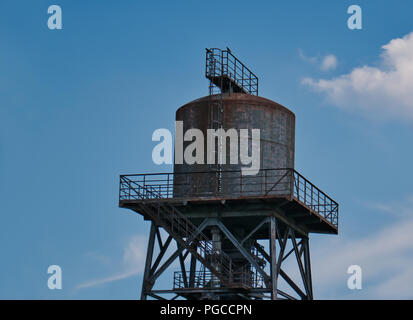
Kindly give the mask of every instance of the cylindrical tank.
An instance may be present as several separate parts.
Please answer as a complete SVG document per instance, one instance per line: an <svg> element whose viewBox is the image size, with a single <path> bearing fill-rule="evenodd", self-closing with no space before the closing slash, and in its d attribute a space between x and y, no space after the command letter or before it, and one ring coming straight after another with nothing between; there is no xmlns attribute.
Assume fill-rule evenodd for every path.
<svg viewBox="0 0 413 320"><path fill-rule="evenodd" d="M200 98L184 105L176 111L176 121L183 121L183 134L190 129L198 129L203 133L204 159L203 164L189 164L185 162L174 165L174 197L204 197L253 196L269 194L287 194L291 187L289 175L285 176L286 168L294 168L295 138L295 117L294 113L277 103L268 99L243 93L226 93ZM221 165L217 165L218 159L215 155L215 164L207 164L208 158L208 129L216 129L221 126L227 133L229 129L235 129L240 139L240 129L248 129L248 154L252 156L252 129L260 129L259 146L259 173L252 175L242 174L241 169L246 169L251 166L241 163L239 154L237 164L230 164L230 139L226 137L224 144L216 138L214 151L217 155L225 146L226 150L226 157ZM194 142L192 141L183 141L183 151ZM238 155L241 151L241 146L238 142ZM270 188L279 181L275 188Z"/></svg>

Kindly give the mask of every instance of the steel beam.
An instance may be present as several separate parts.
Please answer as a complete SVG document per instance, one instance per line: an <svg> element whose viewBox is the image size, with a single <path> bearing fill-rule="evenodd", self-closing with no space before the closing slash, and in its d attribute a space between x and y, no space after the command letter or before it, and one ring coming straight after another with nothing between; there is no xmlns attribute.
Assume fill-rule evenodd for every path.
<svg viewBox="0 0 413 320"><path fill-rule="evenodd" d="M165 243L159 242L160 250L160 251L151 269L151 274L153 274L156 270L164 255L169 246L169 245L172 240L172 236L169 236Z"/></svg>
<svg viewBox="0 0 413 320"><path fill-rule="evenodd" d="M147 290L150 285L149 279L151 270L151 266L153 257L153 253L155 238L156 230L157 228L153 222L151 224L149 239L148 242L147 256L146 257L145 267L143 280L141 294L141 300L146 300L147 296Z"/></svg>
<svg viewBox="0 0 413 320"><path fill-rule="evenodd" d="M309 295L309 285L307 279L307 278L303 265L298 247L294 233L295 232L291 232L291 238L293 245L296 257L297 262L300 272L301 277L307 294L306 296L308 299Z"/></svg>
<svg viewBox="0 0 413 320"><path fill-rule="evenodd" d="M166 251L167 248L172 239L170 235L164 245L159 241L160 252L156 260L156 265L151 266L153 257L153 253L154 245L156 234L160 234L159 233L158 229L152 221L146 261L144 276L142 287L141 300L145 300L149 294L151 297L152 288L156 280L172 263L175 259L181 255L184 248L177 243L178 248L167 260L162 266L157 269L158 265ZM197 229L197 230L192 236L194 239L207 225L207 218ZM193 254L192 257L196 258ZM158 241L160 240L158 237Z"/></svg>
<svg viewBox="0 0 413 320"><path fill-rule="evenodd" d="M271 276L271 299L273 300L277 300L277 280L278 276L277 271L276 247L276 241L277 233L276 235L277 223L276 218L272 216L271 218L270 216L270 235L269 239L270 243L270 256L271 260L270 264Z"/></svg>
<svg viewBox="0 0 413 320"><path fill-rule="evenodd" d="M308 238L304 238L303 240L304 254L304 261L307 280L309 287L309 293L308 291L309 297L310 299L314 299L313 298L312 277L311 272L310 252L309 247L309 240Z"/></svg>
<svg viewBox="0 0 413 320"><path fill-rule="evenodd" d="M270 219L266 218L264 219L249 233L240 243L242 246L243 244L246 240L247 240L256 232L261 228L264 224L269 222L269 220Z"/></svg>

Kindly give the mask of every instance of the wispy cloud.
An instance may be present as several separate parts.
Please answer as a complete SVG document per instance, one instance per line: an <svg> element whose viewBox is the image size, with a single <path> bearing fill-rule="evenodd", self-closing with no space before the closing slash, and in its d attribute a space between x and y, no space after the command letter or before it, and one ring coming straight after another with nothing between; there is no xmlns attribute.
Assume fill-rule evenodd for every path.
<svg viewBox="0 0 413 320"><path fill-rule="evenodd" d="M394 224L384 228L379 232L357 239L332 239L326 246L315 247L312 253L314 282L321 297L341 298L346 297L356 297L368 299L413 299L413 291L411 287L413 280L413 272L411 267L413 263L413 210L410 206L410 216L400 220ZM349 275L346 273L348 266L354 264L361 266L363 271L363 289L354 296L346 286ZM399 208L388 205L382 208L387 212L395 212ZM332 293L331 288L340 288ZM347 292L348 296L343 296L343 292Z"/></svg>
<svg viewBox="0 0 413 320"><path fill-rule="evenodd" d="M302 80L302 83L309 86L315 90L326 95L330 103L336 106L344 109L361 111L370 116L391 117L413 121L413 32L401 38L394 39L382 46L383 51L380 57L379 67L363 66L355 68L351 72L332 79L322 79L316 80L312 78L306 78Z"/></svg>
<svg viewBox="0 0 413 320"><path fill-rule="evenodd" d="M84 256L92 259L99 262L99 263L107 265L111 263L111 261L110 257L104 255L96 251L92 251L85 253Z"/></svg>
<svg viewBox="0 0 413 320"><path fill-rule="evenodd" d="M76 289L81 289L93 287L116 281L122 280L137 275L142 271L138 269L135 270L125 271L125 272L102 278L90 280L82 283L76 286Z"/></svg>
<svg viewBox="0 0 413 320"><path fill-rule="evenodd" d="M395 217L396 222L383 228L379 231L362 237L354 238L343 236L328 239L328 243L312 247L312 261L313 281L317 298L354 298L377 299L413 299L413 291L410 285L413 281L413 231L413 196L407 198L403 201L374 205L374 209L390 214ZM105 277L92 279L79 284L76 289L90 288L125 279L142 274L144 267L147 240L145 236L138 235L129 239L123 253L122 264L116 268L120 270ZM350 291L347 287L347 268L352 264L361 265L363 273L363 288L360 292ZM404 211L400 214L402 207Z"/></svg>
<svg viewBox="0 0 413 320"><path fill-rule="evenodd" d="M405 197L403 201L395 201L390 203L374 202L368 202L364 203L365 207L372 209L382 212L386 213L394 217L405 218L412 217L413 199L413 195Z"/></svg>
<svg viewBox="0 0 413 320"><path fill-rule="evenodd" d="M336 69L336 68L338 64L338 60L336 56L332 54L328 54L324 56L308 56L304 53L302 49L298 49L298 54L300 58L302 60L312 64L317 64L322 71L328 71Z"/></svg>
<svg viewBox="0 0 413 320"><path fill-rule="evenodd" d="M82 283L76 286L76 289L80 289L93 287L120 280L135 276L143 272L146 255L146 248L147 240L145 236L139 235L131 237L124 250L122 262L119 268L120 270L112 275L105 277L89 280Z"/></svg>
<svg viewBox="0 0 413 320"><path fill-rule="evenodd" d="M316 63L318 61L318 57L317 56L313 56L313 57L305 55L302 49L300 49L302 48L298 49L298 54L300 58L304 61L312 63Z"/></svg>
<svg viewBox="0 0 413 320"><path fill-rule="evenodd" d="M322 60L321 65L321 70L325 71L334 70L337 66L338 62L336 56L331 54L327 54Z"/></svg>

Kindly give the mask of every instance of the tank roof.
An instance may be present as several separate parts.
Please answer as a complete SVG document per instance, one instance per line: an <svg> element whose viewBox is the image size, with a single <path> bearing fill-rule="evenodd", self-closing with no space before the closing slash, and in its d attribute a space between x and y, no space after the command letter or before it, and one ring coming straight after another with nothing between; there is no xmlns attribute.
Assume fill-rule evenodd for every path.
<svg viewBox="0 0 413 320"><path fill-rule="evenodd" d="M295 119L295 114L291 110L280 104L274 101L267 98L262 97L243 93L223 93L219 94L209 95L196 99L181 106L178 110L193 104L212 101L221 99L221 94L223 100L234 102L239 101L243 103L246 102L251 103L255 105L260 105L278 108L284 110L284 111L292 114Z"/></svg>

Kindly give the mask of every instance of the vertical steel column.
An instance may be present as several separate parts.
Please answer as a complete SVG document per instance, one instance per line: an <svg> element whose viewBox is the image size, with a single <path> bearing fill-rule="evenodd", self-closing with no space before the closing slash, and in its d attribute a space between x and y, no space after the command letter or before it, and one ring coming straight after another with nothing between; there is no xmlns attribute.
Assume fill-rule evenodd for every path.
<svg viewBox="0 0 413 320"><path fill-rule="evenodd" d="M156 230L157 229L154 223L152 221L151 226L150 233L148 243L147 255L146 258L144 274L142 285L141 296L141 300L146 300L147 296L148 290L151 285L149 281L152 262L154 245L155 240Z"/></svg>
<svg viewBox="0 0 413 320"><path fill-rule="evenodd" d="M211 229L212 238L213 252L213 266L217 271L221 271L221 266L219 265L220 261L219 260L219 256L221 253L221 235L219 230L216 226ZM212 286L215 287L219 287L220 285L219 279L214 275L212 275Z"/></svg>
<svg viewBox="0 0 413 320"><path fill-rule="evenodd" d="M191 253L190 266L190 273L189 286L190 288L194 288L195 286L195 281L196 265L197 261L196 257L192 254ZM196 246L196 243L195 244Z"/></svg>
<svg viewBox="0 0 413 320"><path fill-rule="evenodd" d="M185 289L186 288L188 288L188 281L185 264L185 257L187 257L182 254L183 250L184 250L181 245L178 245L178 249L181 251L179 255L179 259L182 275Z"/></svg>
<svg viewBox="0 0 413 320"><path fill-rule="evenodd" d="M277 233L276 235L277 225L276 217L272 216L270 218L270 254L271 262L270 260L271 278L271 299L273 300L277 300L277 276L278 278L277 269L276 248L276 241Z"/></svg>
<svg viewBox="0 0 413 320"><path fill-rule="evenodd" d="M308 297L311 301L313 298L313 292L312 283L311 268L310 255L309 244L309 240L307 237L302 239L303 242L302 245L304 249L304 263L305 267L306 279L308 286Z"/></svg>

